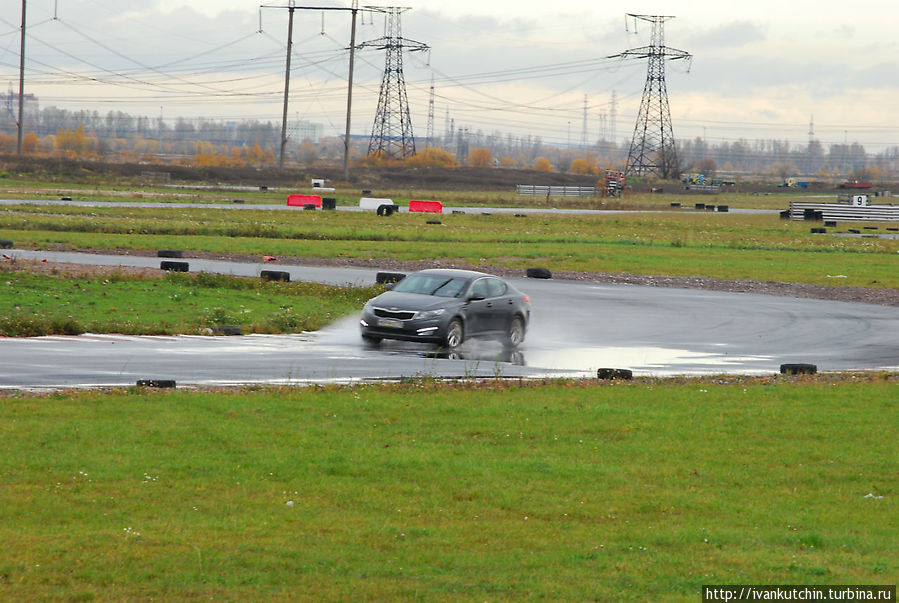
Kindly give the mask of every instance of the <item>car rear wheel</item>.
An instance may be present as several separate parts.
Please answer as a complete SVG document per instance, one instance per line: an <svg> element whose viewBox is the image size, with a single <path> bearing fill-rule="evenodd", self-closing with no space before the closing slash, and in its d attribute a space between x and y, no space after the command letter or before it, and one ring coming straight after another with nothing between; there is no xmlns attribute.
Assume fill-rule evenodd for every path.
<svg viewBox="0 0 899 603"><path fill-rule="evenodd" d="M517 316L512 319L507 333L504 339L504 344L508 347L514 348L520 345L524 341L525 335L525 329L523 321L520 317Z"/></svg>
<svg viewBox="0 0 899 603"><path fill-rule="evenodd" d="M462 322L455 318L449 325L444 340L445 346L450 349L458 348L462 343L464 339L464 332Z"/></svg>

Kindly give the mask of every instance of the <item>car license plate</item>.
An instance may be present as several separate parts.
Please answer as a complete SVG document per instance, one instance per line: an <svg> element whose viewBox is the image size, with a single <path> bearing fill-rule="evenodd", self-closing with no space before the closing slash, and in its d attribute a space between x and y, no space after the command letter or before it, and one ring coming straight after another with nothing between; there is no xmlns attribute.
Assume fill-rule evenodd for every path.
<svg viewBox="0 0 899 603"><path fill-rule="evenodd" d="M400 320L384 318L378 319L378 324L380 327L393 328L402 328L404 324Z"/></svg>

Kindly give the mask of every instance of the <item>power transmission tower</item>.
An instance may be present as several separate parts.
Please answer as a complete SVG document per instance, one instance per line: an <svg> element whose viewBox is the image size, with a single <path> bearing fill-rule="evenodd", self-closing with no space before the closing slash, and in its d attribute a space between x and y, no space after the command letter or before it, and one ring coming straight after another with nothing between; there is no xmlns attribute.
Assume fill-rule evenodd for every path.
<svg viewBox="0 0 899 603"><path fill-rule="evenodd" d="M432 75L430 90L428 113L426 146L431 147L433 142L434 134L434 120L435 98L435 93L434 80Z"/></svg>
<svg viewBox="0 0 899 603"><path fill-rule="evenodd" d="M588 129L588 95L584 94L583 118L581 138L581 148L586 151L588 144L588 137L587 133Z"/></svg>
<svg viewBox="0 0 899 603"><path fill-rule="evenodd" d="M664 22L674 17L668 16L627 14L635 20L652 22L651 45L628 50L613 57L648 59L647 77L625 169L626 176L635 175L642 176L654 173L661 177L677 176L679 171L665 80L665 60L691 60L692 55L684 51L666 47L664 43Z"/></svg>
<svg viewBox="0 0 899 603"><path fill-rule="evenodd" d="M615 91L613 89L611 97L609 119L610 119L609 130L609 141L616 144L616 130L617 108L617 96Z"/></svg>
<svg viewBox="0 0 899 603"><path fill-rule="evenodd" d="M403 72L403 50L416 51L430 50L428 46L420 42L402 38L400 15L409 8L392 7L385 9L387 16L386 36L360 44L359 48L373 47L377 49L386 51L385 66L380 89L378 105L368 149L368 154L376 154L383 157L404 158L415 155L415 145L410 113Z"/></svg>

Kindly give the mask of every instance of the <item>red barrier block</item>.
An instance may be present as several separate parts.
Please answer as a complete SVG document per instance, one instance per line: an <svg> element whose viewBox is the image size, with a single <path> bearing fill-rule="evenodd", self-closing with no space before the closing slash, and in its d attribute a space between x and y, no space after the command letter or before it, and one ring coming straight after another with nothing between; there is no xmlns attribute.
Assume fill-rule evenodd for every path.
<svg viewBox="0 0 899 603"><path fill-rule="evenodd" d="M319 208L322 206L322 196L312 195L292 194L287 197L287 206L297 206L302 207L308 204L314 205Z"/></svg>
<svg viewBox="0 0 899 603"><path fill-rule="evenodd" d="M443 205L441 202L431 201L410 200L408 210L411 212L443 213Z"/></svg>

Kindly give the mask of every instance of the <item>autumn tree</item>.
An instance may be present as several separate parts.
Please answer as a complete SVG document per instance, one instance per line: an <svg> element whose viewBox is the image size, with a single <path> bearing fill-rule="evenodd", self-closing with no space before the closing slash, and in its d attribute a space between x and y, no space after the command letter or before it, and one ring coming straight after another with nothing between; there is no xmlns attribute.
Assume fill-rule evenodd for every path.
<svg viewBox="0 0 899 603"><path fill-rule="evenodd" d="M569 172L573 174L585 175L596 174L597 170L594 166L589 163L587 159L582 158L578 158L573 160L569 168Z"/></svg>
<svg viewBox="0 0 899 603"><path fill-rule="evenodd" d="M33 154L37 152L39 146L40 140L37 134L33 132L28 132L23 136L22 149L23 153L28 154Z"/></svg>
<svg viewBox="0 0 899 603"><path fill-rule="evenodd" d="M536 159L532 168L536 171L545 172L553 172L552 163L545 157L540 156Z"/></svg>
<svg viewBox="0 0 899 603"><path fill-rule="evenodd" d="M493 163L492 153L489 149L483 148L473 148L469 153L467 161L470 166L479 168L492 167Z"/></svg>
<svg viewBox="0 0 899 603"><path fill-rule="evenodd" d="M434 147L429 147L406 159L405 164L414 167L431 167L454 168L458 165L454 156L445 150Z"/></svg>

